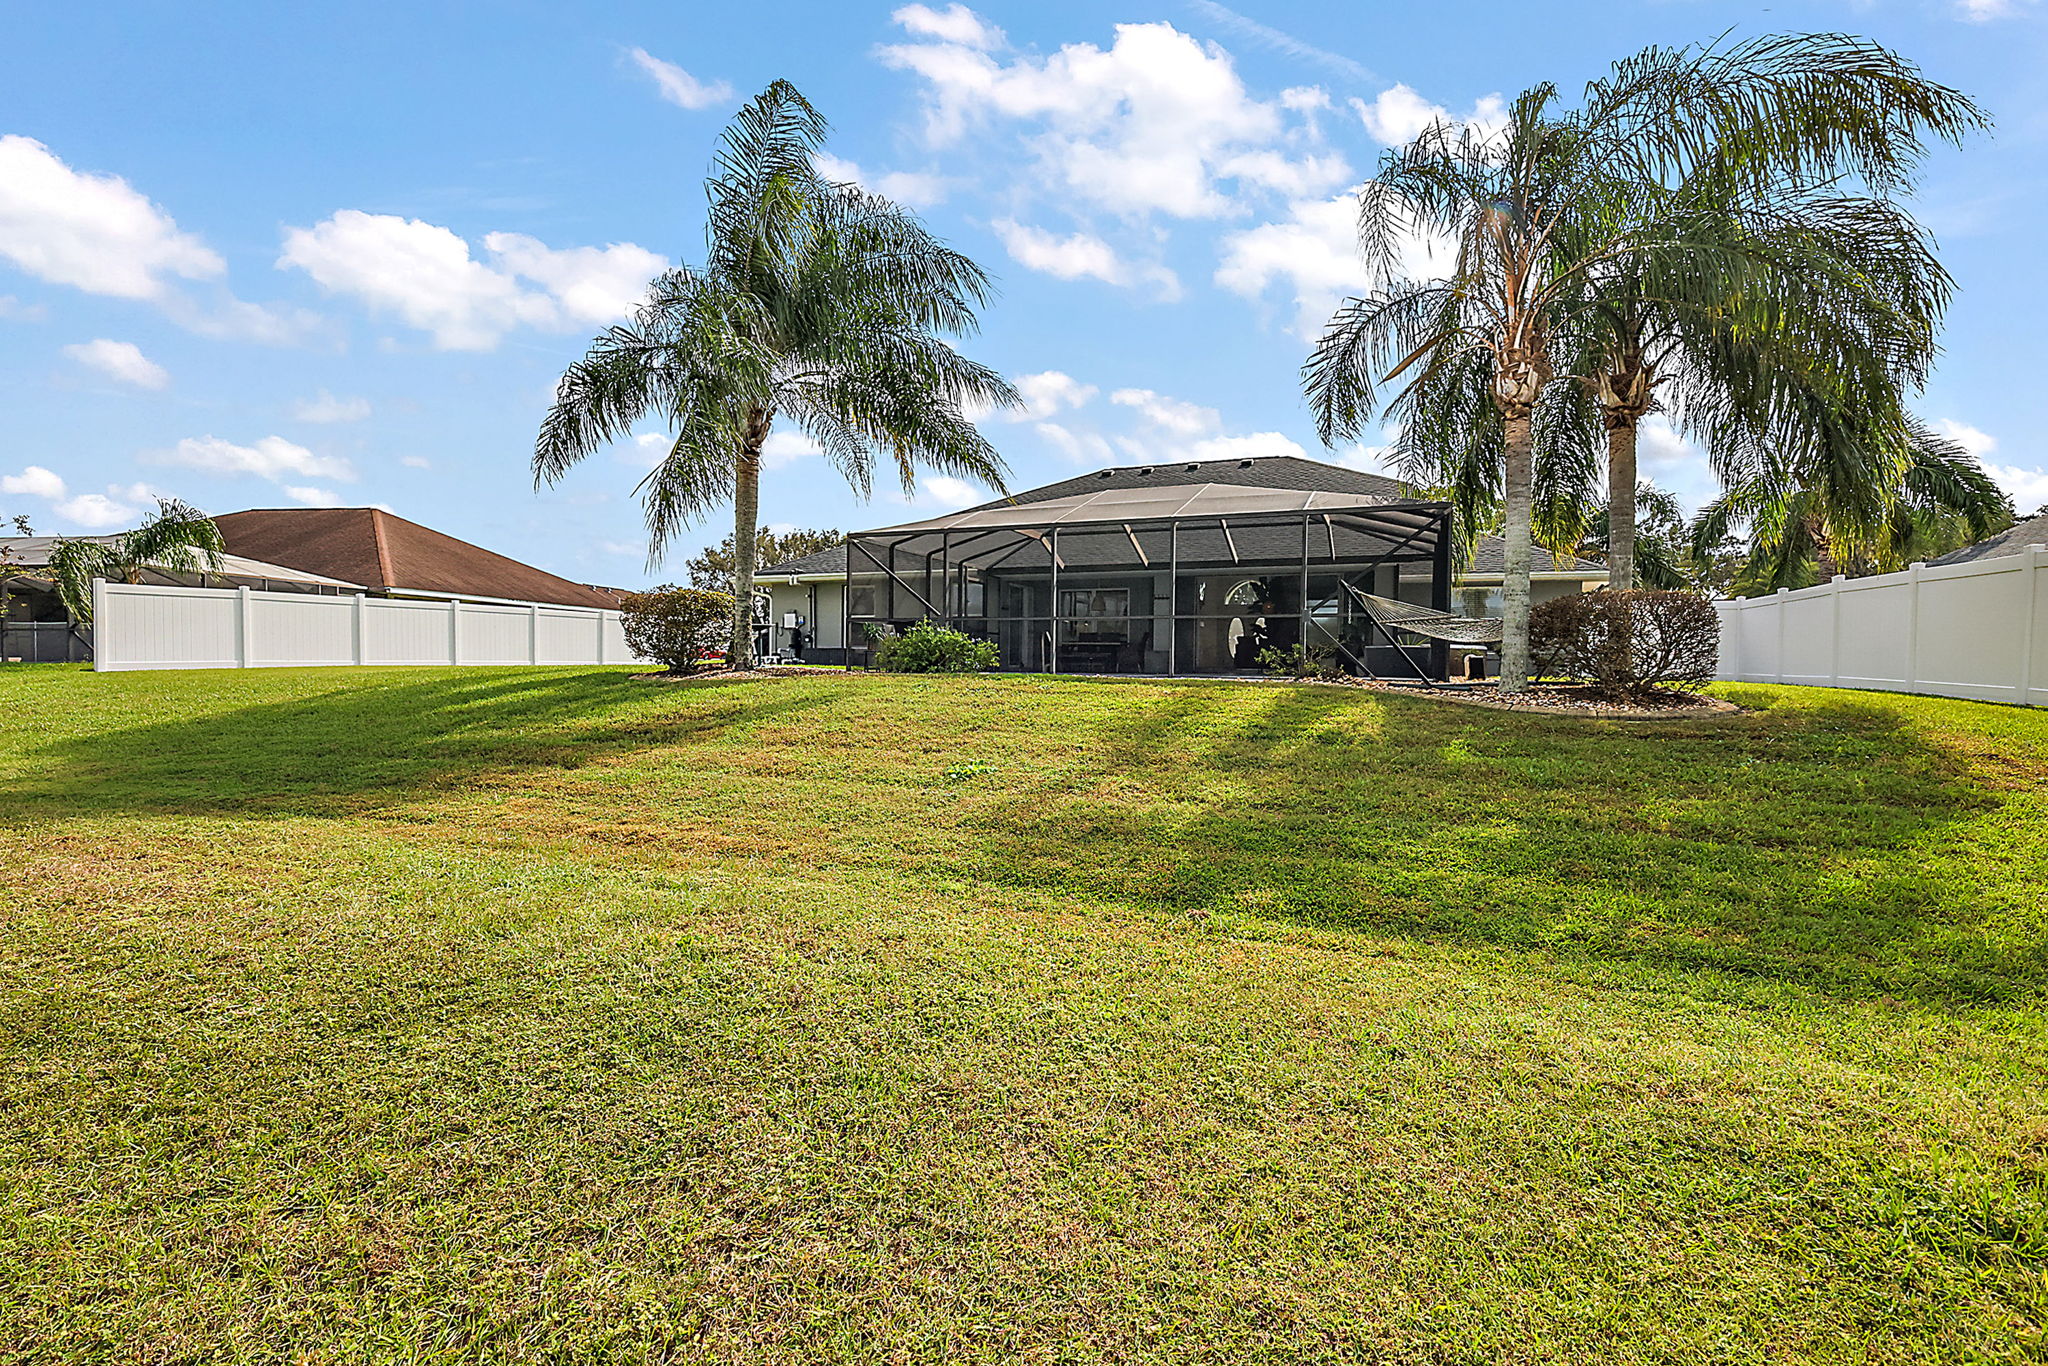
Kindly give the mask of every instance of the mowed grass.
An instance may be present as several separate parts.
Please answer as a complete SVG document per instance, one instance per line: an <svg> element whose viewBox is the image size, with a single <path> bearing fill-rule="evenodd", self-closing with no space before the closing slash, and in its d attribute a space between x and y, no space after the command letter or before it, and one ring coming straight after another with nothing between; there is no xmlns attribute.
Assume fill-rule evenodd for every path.
<svg viewBox="0 0 2048 1366"><path fill-rule="evenodd" d="M838 675L655 687L610 670L331 670L115 674L36 666L0 671L0 1358L10 1362L2038 1362L2048 1313L2048 715L1960 702L1805 689L1724 688L1754 714L1723 721L1650 724L1519 717L1355 691L1254 685Z"/></svg>

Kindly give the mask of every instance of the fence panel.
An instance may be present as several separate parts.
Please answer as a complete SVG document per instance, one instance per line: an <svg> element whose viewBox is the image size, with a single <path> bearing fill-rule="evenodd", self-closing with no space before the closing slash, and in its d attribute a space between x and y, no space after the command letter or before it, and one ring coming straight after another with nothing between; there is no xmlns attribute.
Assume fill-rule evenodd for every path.
<svg viewBox="0 0 2048 1366"><path fill-rule="evenodd" d="M103 671L178 668L297 667L351 665L486 665L639 663L626 644L619 613L546 604L484 603L266 592L249 589L201 589L99 582L95 586L94 668Z"/></svg>
<svg viewBox="0 0 2048 1366"><path fill-rule="evenodd" d="M1730 681L1824 684L2048 706L2048 548L2035 545L2018 554L1947 566L1914 565L1908 571L1854 580L1840 579L1806 589L1716 603L1722 622L1721 678Z"/></svg>

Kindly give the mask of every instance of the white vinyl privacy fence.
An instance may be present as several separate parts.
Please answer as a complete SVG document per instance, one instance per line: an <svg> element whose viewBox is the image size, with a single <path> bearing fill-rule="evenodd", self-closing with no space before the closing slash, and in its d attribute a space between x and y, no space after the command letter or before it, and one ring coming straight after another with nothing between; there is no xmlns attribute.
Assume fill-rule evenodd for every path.
<svg viewBox="0 0 2048 1366"><path fill-rule="evenodd" d="M1898 691L2048 706L2048 550L2037 544L2018 554L1938 567L1915 565L1908 571L1856 579L1837 579L1811 588L1716 603L1723 626L1719 677L1729 681L1770 682Z"/></svg>
<svg viewBox="0 0 2048 1366"><path fill-rule="evenodd" d="M94 668L99 671L360 665L575 665L640 662L626 644L619 612L533 603L385 599L358 594L348 596L100 583L94 584Z"/></svg>

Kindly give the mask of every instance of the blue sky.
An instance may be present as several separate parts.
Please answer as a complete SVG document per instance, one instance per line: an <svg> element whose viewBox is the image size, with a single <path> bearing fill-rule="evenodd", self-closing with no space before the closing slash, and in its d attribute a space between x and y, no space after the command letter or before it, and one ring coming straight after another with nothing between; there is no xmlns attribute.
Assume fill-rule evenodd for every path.
<svg viewBox="0 0 2048 1366"><path fill-rule="evenodd" d="M1931 158L1917 203L1960 287L1923 412L1976 447L2027 512L2048 501L2037 376L2048 369L2041 236L2048 212L2048 98L2042 13L2031 0L1874 0L1863 4L1342 5L1291 0L870 4L534 3L359 6L136 3L21 6L0 56L0 510L55 533L124 526L156 491L220 512L260 506L374 504L587 582L648 582L634 484L660 439L655 426L537 494L526 472L533 431L559 371L660 265L701 254L701 182L718 132L736 104L777 76L794 80L834 123L830 169L913 204L1002 283L971 352L1019 380L1030 409L986 424L1021 488L1111 462L1319 451L1296 381L1308 334L1356 279L1343 196L1383 150L1437 115L1485 118L1494 100L1545 78L1569 90L1637 47L1774 31L1850 30L1888 43L1988 107L1997 132ZM763 519L796 525L876 526L913 515L892 489L862 507L793 431L772 442ZM1650 431L1649 471L1694 503L1713 490L1699 459L1667 430ZM985 495L945 479L923 486L910 506L932 512ZM717 519L673 550L667 568L724 530ZM1325 455L1371 466L1370 447Z"/></svg>

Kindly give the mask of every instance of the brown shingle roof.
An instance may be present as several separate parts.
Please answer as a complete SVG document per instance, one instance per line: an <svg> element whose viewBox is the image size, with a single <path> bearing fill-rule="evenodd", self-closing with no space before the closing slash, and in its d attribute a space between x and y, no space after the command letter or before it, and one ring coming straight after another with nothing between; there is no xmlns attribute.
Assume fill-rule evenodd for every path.
<svg viewBox="0 0 2048 1366"><path fill-rule="evenodd" d="M385 590L410 590L599 608L616 608L616 600L591 589L376 508L298 508L251 510L215 517L229 552Z"/></svg>

